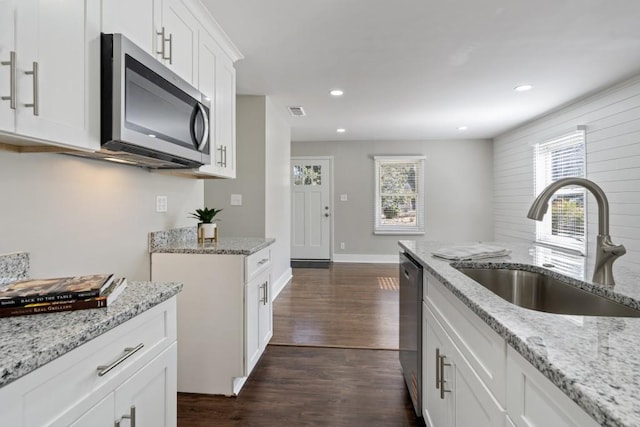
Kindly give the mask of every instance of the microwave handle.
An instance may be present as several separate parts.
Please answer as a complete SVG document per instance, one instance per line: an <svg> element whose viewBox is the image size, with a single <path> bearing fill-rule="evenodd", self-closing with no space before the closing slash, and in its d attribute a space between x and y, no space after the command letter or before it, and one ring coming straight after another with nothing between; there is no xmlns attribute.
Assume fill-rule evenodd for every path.
<svg viewBox="0 0 640 427"><path fill-rule="evenodd" d="M198 146L197 148L201 153L207 143L209 138L209 118L202 104L196 103L198 109L203 117L204 126L204 130L202 140L198 142ZM191 132L195 140L195 119L196 113L192 117L191 125L192 127Z"/></svg>

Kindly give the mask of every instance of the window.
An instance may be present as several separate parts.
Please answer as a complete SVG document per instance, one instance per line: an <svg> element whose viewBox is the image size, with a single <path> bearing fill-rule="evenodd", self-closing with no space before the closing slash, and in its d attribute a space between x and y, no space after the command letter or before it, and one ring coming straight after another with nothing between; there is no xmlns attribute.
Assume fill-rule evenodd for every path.
<svg viewBox="0 0 640 427"><path fill-rule="evenodd" d="M586 223L585 219L586 205L586 190L582 187L564 187L556 192L550 203L550 210L540 222L536 222L536 241L543 243L578 251L582 254L586 254ZM585 177L585 131L583 126L575 131L536 145L534 149L535 155L534 166L536 195L551 183L561 178L572 177Z"/></svg>
<svg viewBox="0 0 640 427"><path fill-rule="evenodd" d="M424 196L423 181L424 157L419 156L385 157L375 156L375 178L376 186L375 191L374 234L424 234Z"/></svg>

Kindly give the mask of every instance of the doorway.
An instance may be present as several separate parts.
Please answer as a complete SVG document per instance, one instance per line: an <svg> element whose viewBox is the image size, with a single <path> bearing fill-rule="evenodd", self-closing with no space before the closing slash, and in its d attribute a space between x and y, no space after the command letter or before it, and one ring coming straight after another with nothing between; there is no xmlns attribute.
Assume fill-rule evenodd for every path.
<svg viewBox="0 0 640 427"><path fill-rule="evenodd" d="M291 162L292 215L291 256L292 260L304 260L314 262L331 262L331 237L333 208L332 203L333 176L332 171L333 157L292 157Z"/></svg>

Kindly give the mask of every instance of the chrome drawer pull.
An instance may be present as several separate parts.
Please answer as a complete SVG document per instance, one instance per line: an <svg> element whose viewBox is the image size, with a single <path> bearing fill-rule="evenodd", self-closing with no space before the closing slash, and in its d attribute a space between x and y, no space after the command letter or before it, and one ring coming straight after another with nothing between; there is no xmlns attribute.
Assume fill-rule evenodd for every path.
<svg viewBox="0 0 640 427"><path fill-rule="evenodd" d="M269 261L269 260L270 259L267 258L263 259L256 264L261 265L262 265Z"/></svg>
<svg viewBox="0 0 640 427"><path fill-rule="evenodd" d="M440 358L440 352L439 348L436 348L436 355L435 359L436 367L435 373L436 383L436 389L439 389L440 385L440 368L439 364Z"/></svg>
<svg viewBox="0 0 640 427"><path fill-rule="evenodd" d="M98 375L103 376L109 372L130 357L145 346L142 342L136 346L132 348L128 347L124 349L124 354L116 360L108 365L102 365L97 367Z"/></svg>
<svg viewBox="0 0 640 427"><path fill-rule="evenodd" d="M15 51L11 51L9 61L4 61L0 62L1 65L10 67L10 94L7 96L2 96L0 99L4 100L8 100L10 103L10 108L16 110L16 72L17 68L16 63L16 55Z"/></svg>

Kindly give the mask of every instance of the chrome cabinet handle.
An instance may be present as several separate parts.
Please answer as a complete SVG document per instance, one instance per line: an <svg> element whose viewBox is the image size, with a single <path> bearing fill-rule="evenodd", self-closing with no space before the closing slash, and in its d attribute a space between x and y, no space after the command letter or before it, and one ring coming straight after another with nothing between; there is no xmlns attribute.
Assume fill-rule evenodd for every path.
<svg viewBox="0 0 640 427"><path fill-rule="evenodd" d="M268 262L269 260L270 259L266 258L261 260L256 264L261 265L262 265Z"/></svg>
<svg viewBox="0 0 640 427"><path fill-rule="evenodd" d="M130 413L128 414L123 415L120 419L115 421L115 427L120 427L120 424L123 419L129 419L130 421L130 427L135 427L136 425L136 409L134 405L133 404L130 408Z"/></svg>
<svg viewBox="0 0 640 427"><path fill-rule="evenodd" d="M436 377L435 375L436 381L436 389L439 389L440 385L440 352L439 348L436 348L436 352L435 363L436 364L435 371Z"/></svg>
<svg viewBox="0 0 640 427"><path fill-rule="evenodd" d="M4 100L8 100L10 103L10 108L16 110L16 74L17 70L16 61L16 55L15 51L11 51L9 60L0 62L1 65L8 66L10 67L10 94L7 96L2 96L0 99Z"/></svg>
<svg viewBox="0 0 640 427"><path fill-rule="evenodd" d="M269 300L268 286L268 282L265 282L264 287L265 291L264 305L267 305Z"/></svg>
<svg viewBox="0 0 640 427"><path fill-rule="evenodd" d="M266 305L268 296L267 295L267 282L266 282L261 285L260 284L260 288L263 292L262 295L264 295L260 298L260 302L264 305Z"/></svg>
<svg viewBox="0 0 640 427"><path fill-rule="evenodd" d="M32 64L33 68L31 71L25 71L25 75L33 75L33 103L25 104L25 107L32 107L34 116L39 116L39 83L38 85L39 76L38 63L34 61Z"/></svg>
<svg viewBox="0 0 640 427"><path fill-rule="evenodd" d="M227 167L227 147L225 146L221 146L217 149L220 151L220 159L217 163L222 167Z"/></svg>
<svg viewBox="0 0 640 427"><path fill-rule="evenodd" d="M203 117L204 127L203 137L198 147L198 151L202 152L209 138L209 118L207 114L205 109L202 104L198 103L198 107ZM195 127L195 122L194 125Z"/></svg>
<svg viewBox="0 0 640 427"><path fill-rule="evenodd" d="M141 343L134 347L128 347L124 349L124 354L117 359L113 362L107 365L101 365L97 367L98 376L103 376L109 372L130 357L145 346Z"/></svg>
<svg viewBox="0 0 640 427"><path fill-rule="evenodd" d="M445 398L445 393L450 392L452 391L450 390L446 390L445 387L445 383L447 382L444 378L444 367L447 366L451 366L451 364L445 363L444 362L446 356L442 355L439 355L440 367L439 365L440 371L440 375L439 373L440 381L440 398L443 399Z"/></svg>
<svg viewBox="0 0 640 427"><path fill-rule="evenodd" d="M169 63L172 64L172 34L169 34L168 39L165 34L165 27L162 27L160 32L156 31L156 35L160 37L160 50L156 49L156 54L159 54L163 60L169 60ZM168 40L169 44L169 56L166 55L165 47Z"/></svg>

